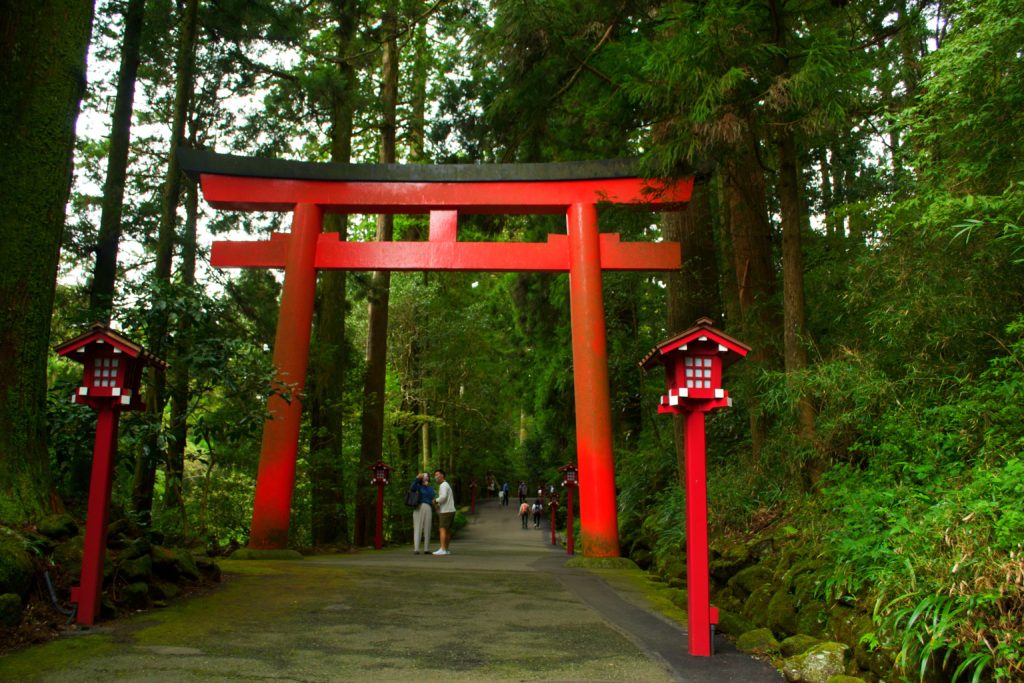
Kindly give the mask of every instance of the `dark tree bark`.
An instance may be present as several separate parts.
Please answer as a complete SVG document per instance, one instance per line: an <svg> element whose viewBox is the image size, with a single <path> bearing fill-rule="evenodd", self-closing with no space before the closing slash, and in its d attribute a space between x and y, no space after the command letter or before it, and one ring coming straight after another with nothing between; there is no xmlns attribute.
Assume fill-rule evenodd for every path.
<svg viewBox="0 0 1024 683"><path fill-rule="evenodd" d="M757 152L758 141L749 135L734 157L727 162L726 194L738 298L741 317L741 335L753 348L750 358L751 363L771 368L779 367L779 354L774 338L781 326L775 300L775 274L773 270L770 227L768 220L764 174ZM767 428L758 402L751 402L750 413L752 457L754 463L758 463L767 435Z"/></svg>
<svg viewBox="0 0 1024 683"><path fill-rule="evenodd" d="M343 441L344 401L348 363L345 318L347 310L347 281L345 271L326 270L320 274L315 314L316 322L308 392L311 424L310 465L312 536L315 545L347 544L349 540L349 523L346 503ZM343 163L350 162L355 94L358 85L355 67L346 60L355 36L358 13L354 3L337 0L333 6L333 19L335 23L336 56L339 84L332 94L331 110L332 114L331 140L332 162ZM324 224L324 232L337 232L342 240L347 239L347 221L345 216L327 215Z"/></svg>
<svg viewBox="0 0 1024 683"><path fill-rule="evenodd" d="M184 142L189 108L194 89L194 71L196 36L198 20L198 0L188 0L183 10L176 61L177 75L168 164L163 190L161 216L153 280L158 286L170 283L173 253L176 240L177 211L180 199L182 178L177 159L177 150ZM156 466L161 458L157 431L161 430L162 416L166 400L164 373L151 372L147 400L147 411L157 428L137 456L132 496L133 509L145 520L149 518L152 508ZM149 338L150 351L159 357L166 355L168 322L167 313L161 313L156 316Z"/></svg>
<svg viewBox="0 0 1024 683"><path fill-rule="evenodd" d="M804 202L802 198L802 183L795 142L791 130L785 129L778 134L777 149L780 162L778 188L781 213L782 232L784 342L784 364L786 372L800 371L808 366L804 278L804 268L801 233L804 222ZM799 399L797 417L798 429L801 440L807 445L813 447L815 431L815 412L809 397L804 396ZM810 483L815 483L823 470L822 464L813 459L808 462L807 473Z"/></svg>
<svg viewBox="0 0 1024 683"><path fill-rule="evenodd" d="M700 317L705 315L717 320L722 315L718 285L719 280L710 200L711 188L707 182L695 183L692 198L684 211L666 213L664 219L665 240L680 243L682 266L680 270L669 274L667 282L667 322L670 335L688 328ZM672 420L679 482L685 484L685 416L675 415Z"/></svg>
<svg viewBox="0 0 1024 683"><path fill-rule="evenodd" d="M124 16L124 31L116 97L112 116L110 145L106 178L104 185L100 225L93 276L90 289L90 307L94 318L109 323L114 296L126 172L128 157L135 88L140 58L140 48L145 9L145 0L130 0Z"/></svg>
<svg viewBox="0 0 1024 683"><path fill-rule="evenodd" d="M85 86L87 52L93 17L93 2L80 0L41 0L29 3L0 3L0 144L0 314L0 519L8 523L26 522L61 506L52 489L46 438L46 370L58 263L73 164L74 128Z"/></svg>
<svg viewBox="0 0 1024 683"><path fill-rule="evenodd" d="M361 471L367 471L370 465L382 458L390 275L390 271L374 271L370 285L368 310L367 369L363 400L361 446ZM395 148L397 123L396 113L398 88L398 53L396 36L396 15L392 6L383 21L390 38L385 42L382 63L383 81L381 95L382 108L381 143L381 163L393 163L396 158ZM367 545L373 534L374 513L372 492L368 477L358 478L355 538L356 545ZM393 217L389 215L377 216L377 241L391 241L393 232Z"/></svg>

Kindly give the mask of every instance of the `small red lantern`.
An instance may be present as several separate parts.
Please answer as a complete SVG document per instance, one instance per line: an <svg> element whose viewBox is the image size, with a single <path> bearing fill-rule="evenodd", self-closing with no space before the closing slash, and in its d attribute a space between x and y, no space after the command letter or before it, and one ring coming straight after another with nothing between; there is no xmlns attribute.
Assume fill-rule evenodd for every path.
<svg viewBox="0 0 1024 683"><path fill-rule="evenodd" d="M389 479L391 468L383 462L380 461L368 467L374 475L371 484L382 486L389 484Z"/></svg>
<svg viewBox="0 0 1024 683"><path fill-rule="evenodd" d="M72 402L88 405L97 411L97 427L95 437L80 582L71 592L71 601L77 605L76 622L83 625L93 625L99 610L113 470L116 453L119 416L122 411L144 409L139 390L143 370L148 364L164 370L167 366L166 362L147 352L142 347L99 322L91 326L89 331L56 347L57 354L85 365L83 383L72 397Z"/></svg>
<svg viewBox="0 0 1024 683"><path fill-rule="evenodd" d="M658 410L662 413L677 413L688 411L684 403L715 401L715 408L730 405L727 391L723 388L722 377L724 369L745 356L751 350L747 345L713 328L709 318L704 317L699 319L693 327L660 344L641 360L640 366L648 370L659 364L665 365L666 371L667 394L662 396Z"/></svg>
<svg viewBox="0 0 1024 683"><path fill-rule="evenodd" d="M384 486L388 485L391 468L380 460L369 467L374 476L370 483L377 486L376 518L375 537L375 549L381 549L383 545Z"/></svg>
<svg viewBox="0 0 1024 683"><path fill-rule="evenodd" d="M563 475L563 486L571 486L573 487L578 486L578 470L576 466L571 464L567 464L559 468Z"/></svg>
<svg viewBox="0 0 1024 683"><path fill-rule="evenodd" d="M573 490L578 487L579 483L578 478L578 470L576 466L572 464L568 464L559 468L563 475L563 484L567 489L567 554L574 555L574 547L573 528L574 524L573 517L574 508L573 503Z"/></svg>

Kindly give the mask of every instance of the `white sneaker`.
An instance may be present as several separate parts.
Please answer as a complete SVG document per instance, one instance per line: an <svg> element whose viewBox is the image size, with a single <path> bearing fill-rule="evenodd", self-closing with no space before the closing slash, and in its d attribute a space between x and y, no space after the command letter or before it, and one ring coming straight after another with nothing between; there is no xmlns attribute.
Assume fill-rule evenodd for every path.
<svg viewBox="0 0 1024 683"><path fill-rule="evenodd" d="M446 550L442 549L435 550L432 554L436 556L441 556L450 554L450 552Z"/></svg>

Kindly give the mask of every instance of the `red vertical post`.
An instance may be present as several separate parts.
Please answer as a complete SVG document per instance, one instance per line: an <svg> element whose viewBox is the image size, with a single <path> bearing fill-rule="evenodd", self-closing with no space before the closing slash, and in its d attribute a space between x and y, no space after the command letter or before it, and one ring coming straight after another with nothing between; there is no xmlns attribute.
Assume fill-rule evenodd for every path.
<svg viewBox="0 0 1024 683"><path fill-rule="evenodd" d="M72 590L72 601L78 604L76 622L85 625L93 625L99 609L103 577L103 565L106 546L112 478L120 409L113 399L101 402L98 408L97 427L95 438L84 544L80 586Z"/></svg>
<svg viewBox="0 0 1024 683"><path fill-rule="evenodd" d="M385 484L382 482L377 482L377 489L376 516L375 541L375 549L381 549L383 545L383 525L384 503L384 488Z"/></svg>
<svg viewBox="0 0 1024 683"><path fill-rule="evenodd" d="M619 547L610 418L611 418L599 238L596 206L592 204L572 204L567 212L572 336L577 444L579 476L581 531L585 557L617 557L621 553Z"/></svg>
<svg viewBox="0 0 1024 683"><path fill-rule="evenodd" d="M271 416L264 425L249 547L256 549L281 549L287 546L302 404L299 395L304 386L307 370L316 282L315 256L323 217L322 207L311 204L297 204L294 211L274 349L274 359L278 380L288 386L292 393L290 402L275 394L268 400L268 411Z"/></svg>
<svg viewBox="0 0 1024 683"><path fill-rule="evenodd" d="M551 520L550 524L551 528L551 544L556 546L556 506L553 501L549 505L551 512Z"/></svg>
<svg viewBox="0 0 1024 683"><path fill-rule="evenodd" d="M706 465L705 412L698 408L687 412L685 420L686 484L687 516L686 522L687 544L688 636L690 654L696 656L711 656L710 627L711 614L709 588Z"/></svg>
<svg viewBox="0 0 1024 683"><path fill-rule="evenodd" d="M573 494L574 486L569 486L567 490L567 554L574 555L574 524L573 513L574 509L573 502Z"/></svg>

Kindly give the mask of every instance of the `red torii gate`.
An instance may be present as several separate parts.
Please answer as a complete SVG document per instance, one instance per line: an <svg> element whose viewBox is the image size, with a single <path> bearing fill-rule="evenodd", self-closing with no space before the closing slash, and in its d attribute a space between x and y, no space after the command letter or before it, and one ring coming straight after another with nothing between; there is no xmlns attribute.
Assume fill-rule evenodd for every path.
<svg viewBox="0 0 1024 683"><path fill-rule="evenodd" d="M272 234L270 241L214 241L210 263L216 267L284 268L285 273L273 358L281 380L302 389L306 378L317 270L324 269L422 271L541 271L569 273L582 545L585 556L619 556L601 270L671 271L680 268L680 251L677 243L622 243L618 234L598 233L597 204L604 202L680 210L690 198L693 180L651 183L636 177L632 160L543 164L425 166L325 164L246 158L178 149L179 166L200 180L204 197L216 209L293 212L291 234ZM255 549L281 549L287 545L302 403L273 396L267 404L271 417L264 426L249 546ZM567 234L553 234L543 243L478 243L457 241L458 214L567 214ZM324 213L429 214L428 242L346 242L335 233L321 233Z"/></svg>

